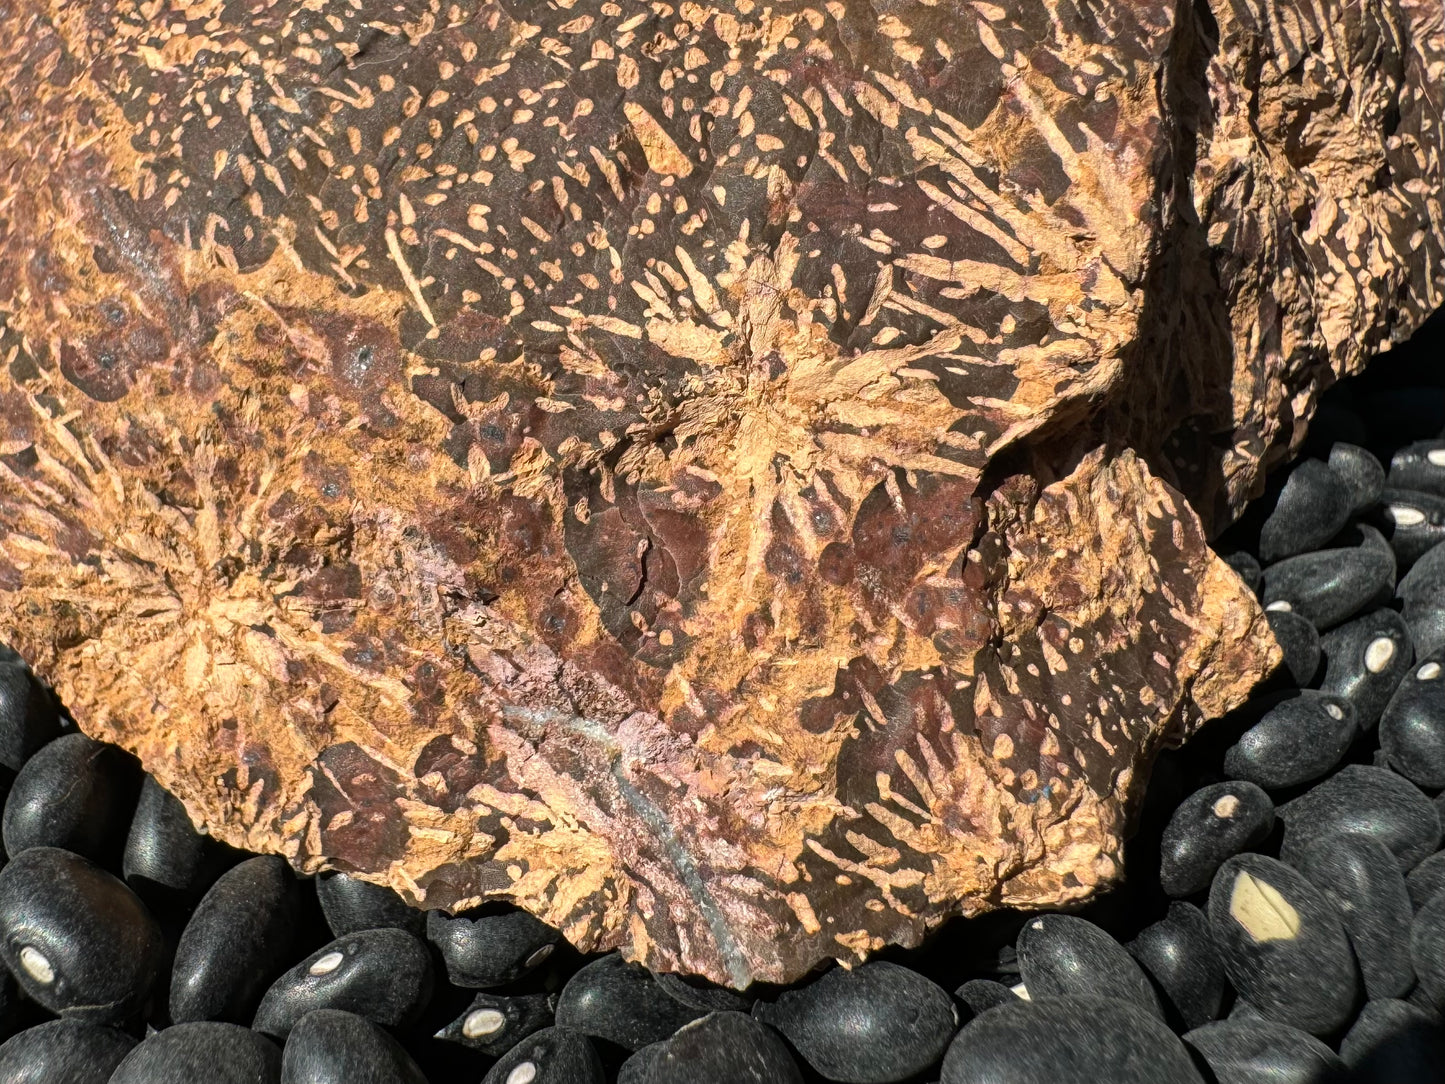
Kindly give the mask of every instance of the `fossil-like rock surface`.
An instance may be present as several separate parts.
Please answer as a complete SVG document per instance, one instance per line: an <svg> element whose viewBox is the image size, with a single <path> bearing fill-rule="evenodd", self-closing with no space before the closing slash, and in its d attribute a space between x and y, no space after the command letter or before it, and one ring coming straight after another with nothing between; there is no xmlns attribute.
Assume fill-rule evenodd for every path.
<svg viewBox="0 0 1445 1084"><path fill-rule="evenodd" d="M1440 303L1442 36L1439 2L1057 2L504 2L0 0L0 629L56 687L84 729L133 749L208 831L233 843L388 883L427 907L512 898L578 943L740 986L917 939L949 914L1079 900L1118 875L1126 820L1158 749L1235 704L1280 657L1253 598L1205 544L1301 435L1315 392Z"/></svg>

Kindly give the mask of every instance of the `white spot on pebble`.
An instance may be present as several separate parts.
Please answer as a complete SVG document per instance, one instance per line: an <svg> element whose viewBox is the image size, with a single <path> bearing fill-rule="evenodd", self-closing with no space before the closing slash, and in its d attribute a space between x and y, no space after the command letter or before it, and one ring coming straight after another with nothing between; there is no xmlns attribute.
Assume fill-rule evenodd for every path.
<svg viewBox="0 0 1445 1084"><path fill-rule="evenodd" d="M41 984L47 985L53 982L55 978L54 970L48 958L35 948L27 945L21 948L19 955L19 960L22 967L29 976Z"/></svg>
<svg viewBox="0 0 1445 1084"><path fill-rule="evenodd" d="M512 1069L508 1075L505 1084L531 1084L537 1077L537 1066L535 1062L530 1060L522 1062Z"/></svg>
<svg viewBox="0 0 1445 1084"><path fill-rule="evenodd" d="M465 1037L473 1039L493 1035L506 1026L506 1018L503 1013L495 1009L480 1009L469 1014L465 1019L462 1030Z"/></svg>
<svg viewBox="0 0 1445 1084"><path fill-rule="evenodd" d="M1389 665L1395 654L1395 645L1392 639L1388 637L1379 637L1372 641L1368 646L1365 653L1365 667L1372 673L1380 673Z"/></svg>
<svg viewBox="0 0 1445 1084"><path fill-rule="evenodd" d="M1341 720L1344 715L1342 708L1336 704L1330 703L1325 706L1325 710L1334 720Z"/></svg>
<svg viewBox="0 0 1445 1084"><path fill-rule="evenodd" d="M1435 680L1441 674L1441 668L1439 664L1433 661L1425 664L1418 669L1416 675L1417 680L1426 681Z"/></svg>
<svg viewBox="0 0 1445 1084"><path fill-rule="evenodd" d="M1413 526L1423 523L1426 517L1422 510L1404 505L1389 505L1386 510L1388 516L1396 526Z"/></svg>
<svg viewBox="0 0 1445 1084"><path fill-rule="evenodd" d="M1029 1001L1031 998L1025 985L1022 981L1010 988L1015 995L1024 1000Z"/></svg>
<svg viewBox="0 0 1445 1084"><path fill-rule="evenodd" d="M1290 602L1286 600L1277 600L1268 604L1265 608L1266 611L1283 612L1292 612L1292 606Z"/></svg>
<svg viewBox="0 0 1445 1084"><path fill-rule="evenodd" d="M1218 799L1212 807L1214 815L1221 818L1233 818L1239 807L1239 800L1236 795L1228 794Z"/></svg>
<svg viewBox="0 0 1445 1084"><path fill-rule="evenodd" d="M1236 877L1232 888L1229 909L1230 914L1257 944L1275 940L1294 940L1298 935L1301 923L1298 913L1275 887L1245 871L1240 871Z"/></svg>
<svg viewBox="0 0 1445 1084"><path fill-rule="evenodd" d="M538 948L529 955L524 962L524 966L529 968L537 966L548 958L552 953L554 949L554 945L549 943Z"/></svg>
<svg viewBox="0 0 1445 1084"><path fill-rule="evenodd" d="M1445 467L1445 449L1432 449L1427 452L1427 459L1432 465Z"/></svg>
<svg viewBox="0 0 1445 1084"><path fill-rule="evenodd" d="M309 974L316 976L327 975L340 966L344 959L343 953L339 951L332 951L324 955L315 961L309 969Z"/></svg>

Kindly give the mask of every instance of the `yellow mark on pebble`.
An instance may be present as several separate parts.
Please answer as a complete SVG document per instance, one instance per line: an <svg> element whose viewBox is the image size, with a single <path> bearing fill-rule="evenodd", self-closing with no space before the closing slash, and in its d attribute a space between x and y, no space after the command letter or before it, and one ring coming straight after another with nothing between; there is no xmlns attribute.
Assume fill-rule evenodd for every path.
<svg viewBox="0 0 1445 1084"><path fill-rule="evenodd" d="M1294 940L1298 935L1301 923L1298 913L1275 887L1245 871L1241 871L1234 880L1229 907L1230 914L1257 944L1275 940Z"/></svg>
<svg viewBox="0 0 1445 1084"><path fill-rule="evenodd" d="M675 142L650 113L637 103L629 101L624 103L623 110L639 141L650 169L656 173L686 176L692 172L693 165Z"/></svg>

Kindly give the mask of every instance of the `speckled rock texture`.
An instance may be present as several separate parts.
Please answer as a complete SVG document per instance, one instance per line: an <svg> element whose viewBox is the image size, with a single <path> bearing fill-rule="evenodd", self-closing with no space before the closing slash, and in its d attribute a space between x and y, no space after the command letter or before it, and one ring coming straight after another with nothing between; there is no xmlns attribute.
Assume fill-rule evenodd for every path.
<svg viewBox="0 0 1445 1084"><path fill-rule="evenodd" d="M501 2L0 0L0 629L56 688L86 731L134 750L204 829L232 843L386 883L431 908L512 898L578 943L739 986L918 939L949 914L1074 901L1118 876L1126 822L1157 750L1237 703L1280 658L1257 603L1205 543L1300 439L1316 393L1441 303L1442 28L1439 2L1054 2Z"/></svg>

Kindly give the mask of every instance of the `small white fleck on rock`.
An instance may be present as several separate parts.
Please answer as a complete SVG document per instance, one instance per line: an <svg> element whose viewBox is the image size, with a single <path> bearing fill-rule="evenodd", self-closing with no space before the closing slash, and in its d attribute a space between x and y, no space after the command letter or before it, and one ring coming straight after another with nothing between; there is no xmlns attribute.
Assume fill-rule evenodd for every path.
<svg viewBox="0 0 1445 1084"><path fill-rule="evenodd" d="M1024 1000L1029 1001L1031 998L1025 985L1022 981L1010 988L1015 995Z"/></svg>
<svg viewBox="0 0 1445 1084"><path fill-rule="evenodd" d="M462 1030L465 1037L473 1039L493 1035L505 1027L506 1018L503 1013L495 1009L479 1009L469 1014L465 1019Z"/></svg>
<svg viewBox="0 0 1445 1084"><path fill-rule="evenodd" d="M1365 653L1365 667L1372 673L1380 673L1389 665L1395 654L1395 643L1390 637L1379 637L1372 641L1368 646Z"/></svg>
<svg viewBox="0 0 1445 1084"><path fill-rule="evenodd" d="M1292 612L1292 606L1290 602L1286 600L1277 600L1268 604L1265 608L1266 611L1285 612Z"/></svg>
<svg viewBox="0 0 1445 1084"><path fill-rule="evenodd" d="M529 1059L520 1063L508 1074L505 1084L530 1084L537 1076L537 1064Z"/></svg>
<svg viewBox="0 0 1445 1084"><path fill-rule="evenodd" d="M1426 517L1422 510L1405 505L1391 505L1387 507L1386 512L1392 522L1397 526L1413 526L1423 523Z"/></svg>
<svg viewBox="0 0 1445 1084"><path fill-rule="evenodd" d="M1340 706L1332 703L1325 706L1325 710L1330 716L1336 720L1342 719L1344 714Z"/></svg>
<svg viewBox="0 0 1445 1084"><path fill-rule="evenodd" d="M29 976L41 984L48 985L54 981L55 977L53 968L47 957L35 948L27 945L21 948L19 955L19 960L22 967Z"/></svg>
<svg viewBox="0 0 1445 1084"><path fill-rule="evenodd" d="M308 970L310 975L317 976L329 974L341 965L344 959L343 953L339 951L332 951L324 955L315 961Z"/></svg>
<svg viewBox="0 0 1445 1084"><path fill-rule="evenodd" d="M1432 449L1427 452L1427 459L1432 465L1445 467L1445 449Z"/></svg>
<svg viewBox="0 0 1445 1084"><path fill-rule="evenodd" d="M524 962L524 966L529 968L537 966L548 958L552 953L555 946L549 943L541 946L530 954Z"/></svg>
<svg viewBox="0 0 1445 1084"><path fill-rule="evenodd" d="M1240 802L1236 795L1228 794L1218 799L1214 804L1212 808L1214 815L1221 818L1232 818L1238 810Z"/></svg>
<svg viewBox="0 0 1445 1084"><path fill-rule="evenodd" d="M1418 669L1416 673L1417 680L1426 681L1434 680L1440 676L1441 668L1439 664L1433 661L1425 664Z"/></svg>

